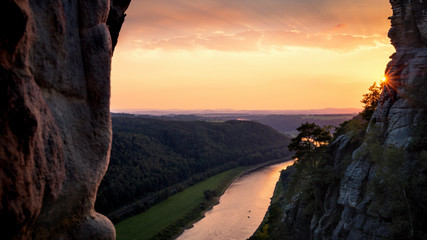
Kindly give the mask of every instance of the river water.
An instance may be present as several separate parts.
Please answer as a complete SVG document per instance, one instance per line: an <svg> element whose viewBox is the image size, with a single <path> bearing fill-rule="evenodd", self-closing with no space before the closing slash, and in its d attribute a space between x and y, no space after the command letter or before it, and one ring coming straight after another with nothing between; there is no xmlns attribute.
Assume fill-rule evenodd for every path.
<svg viewBox="0 0 427 240"><path fill-rule="evenodd" d="M232 183L220 199L220 203L207 212L205 217L195 224L193 228L185 230L182 235L177 238L177 240L245 240L253 234L260 224L267 210L274 191L275 185L278 180L280 175L280 171L293 163L293 161L272 165L255 171L242 176Z"/></svg>

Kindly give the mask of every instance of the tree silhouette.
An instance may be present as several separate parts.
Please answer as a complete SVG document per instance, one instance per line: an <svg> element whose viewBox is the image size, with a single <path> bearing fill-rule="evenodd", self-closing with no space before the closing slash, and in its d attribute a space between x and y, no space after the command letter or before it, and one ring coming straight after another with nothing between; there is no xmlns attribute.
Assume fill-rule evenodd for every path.
<svg viewBox="0 0 427 240"><path fill-rule="evenodd" d="M365 103L364 109L361 114L363 118L369 121L373 114L378 104L378 103L384 84L380 84L378 85L375 81L372 86L369 88L369 92L363 95L363 99L361 101L364 105Z"/></svg>
<svg viewBox="0 0 427 240"><path fill-rule="evenodd" d="M299 162L304 162L304 165L308 163L315 168L317 164L316 163L315 159L318 159L314 156L320 147L325 146L332 140L332 136L329 130L331 127L321 127L313 123L305 123L298 127L297 129L299 133L296 137L291 139L291 143L287 146L290 151L295 151L294 158L297 158Z"/></svg>

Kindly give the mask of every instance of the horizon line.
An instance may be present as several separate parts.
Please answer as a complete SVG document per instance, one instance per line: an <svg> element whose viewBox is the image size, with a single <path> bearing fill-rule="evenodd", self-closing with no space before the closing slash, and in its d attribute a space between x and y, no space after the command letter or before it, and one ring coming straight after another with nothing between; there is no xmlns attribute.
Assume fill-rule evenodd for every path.
<svg viewBox="0 0 427 240"><path fill-rule="evenodd" d="M113 113L121 113L144 114L152 115L165 114L219 114L221 113L226 114L230 114L234 113L239 114L243 113L250 114L250 113L255 114L314 114L355 114L359 113L364 109L360 108L324 108L302 109L290 109L272 110L254 109L256 110L238 109L223 108L213 109L167 109L145 108L125 108L123 109L109 109Z"/></svg>

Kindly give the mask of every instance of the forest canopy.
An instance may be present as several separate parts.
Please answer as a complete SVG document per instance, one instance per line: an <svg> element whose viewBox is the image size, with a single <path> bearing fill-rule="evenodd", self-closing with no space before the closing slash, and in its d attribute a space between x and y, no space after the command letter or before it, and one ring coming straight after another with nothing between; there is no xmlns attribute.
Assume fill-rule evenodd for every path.
<svg viewBox="0 0 427 240"><path fill-rule="evenodd" d="M141 203L139 209L144 209L147 205L165 198L171 194L215 174L239 166L251 165L291 156L286 146L290 143L290 139L270 127L250 121L233 121L217 122L195 121L173 121L148 119L132 115L112 116L113 136L110 165L98 191L96 206L97 211L107 214L139 199Z"/></svg>

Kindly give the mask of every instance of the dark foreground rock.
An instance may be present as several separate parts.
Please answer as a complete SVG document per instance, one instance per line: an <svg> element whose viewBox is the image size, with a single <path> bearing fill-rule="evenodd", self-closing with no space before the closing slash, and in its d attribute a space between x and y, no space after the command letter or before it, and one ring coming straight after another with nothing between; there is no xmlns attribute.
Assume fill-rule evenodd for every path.
<svg viewBox="0 0 427 240"><path fill-rule="evenodd" d="M2 239L115 239L115 229L107 218L95 212L93 207L98 186L107 168L111 141L111 127L109 110L110 88L110 70L112 51L125 16L124 13L131 0L62 1L58 0L40 1L2 0L0 4L0 181L0 235Z"/></svg>

